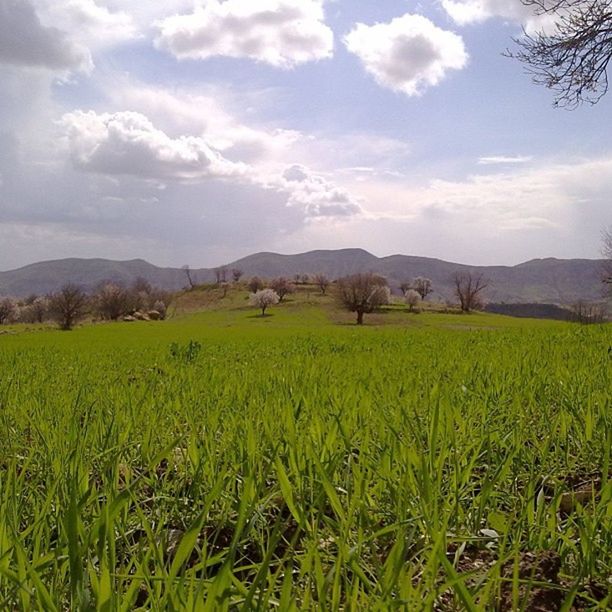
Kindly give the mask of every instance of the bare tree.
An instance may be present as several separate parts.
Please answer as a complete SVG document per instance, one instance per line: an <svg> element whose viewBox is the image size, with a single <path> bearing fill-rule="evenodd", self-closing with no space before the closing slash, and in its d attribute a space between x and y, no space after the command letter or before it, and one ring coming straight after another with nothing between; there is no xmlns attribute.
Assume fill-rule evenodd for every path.
<svg viewBox="0 0 612 612"><path fill-rule="evenodd" d="M315 275L313 279L315 284L319 287L322 295L325 295L329 286L331 283L329 277L322 273L320 273Z"/></svg>
<svg viewBox="0 0 612 612"><path fill-rule="evenodd" d="M413 312L415 307L421 302L422 298L419 292L413 289L409 289L405 295L405 301L409 308L409 312Z"/></svg>
<svg viewBox="0 0 612 612"><path fill-rule="evenodd" d="M238 283L244 274L242 270L235 268L231 270L232 276L232 278L235 283Z"/></svg>
<svg viewBox="0 0 612 612"><path fill-rule="evenodd" d="M141 293L146 295L150 295L153 290L152 284L147 280L143 277L137 277L134 281L131 286L131 290L136 293Z"/></svg>
<svg viewBox="0 0 612 612"><path fill-rule="evenodd" d="M454 291L463 312L470 312L483 306L481 298L482 291L489 285L484 279L483 274L474 274L471 272L457 272L453 277Z"/></svg>
<svg viewBox="0 0 612 612"><path fill-rule="evenodd" d="M571 311L572 313L572 320L584 325L593 324L599 324L605 322L606 318L606 308L601 304L589 303L584 301L580 301L572 305Z"/></svg>
<svg viewBox="0 0 612 612"><path fill-rule="evenodd" d="M262 279L257 276L250 277L248 284L248 288L251 293L256 293L264 288L264 283Z"/></svg>
<svg viewBox="0 0 612 612"><path fill-rule="evenodd" d="M389 303L390 297L390 292L385 278L371 273L363 273L345 277L338 280L338 302L346 309L357 314L357 324L362 326L364 314L373 312L374 310L382 305Z"/></svg>
<svg viewBox="0 0 612 612"><path fill-rule="evenodd" d="M73 284L67 284L62 287L59 292L51 295L49 299L49 313L52 319L57 322L61 329L65 330L69 330L85 315L88 302L88 298L81 288Z"/></svg>
<svg viewBox="0 0 612 612"><path fill-rule="evenodd" d="M227 267L223 266L222 266L220 267L219 267L214 270L216 282L217 284L221 284L227 282Z"/></svg>
<svg viewBox="0 0 612 612"><path fill-rule="evenodd" d="M195 285L192 277L191 270L188 264L182 266L182 269L185 273L188 283L190 289L193 290L195 287Z"/></svg>
<svg viewBox="0 0 612 612"><path fill-rule="evenodd" d="M427 296L433 292L432 282L429 278L421 277L417 277L413 280L411 289L417 292L420 296L422 300L425 300Z"/></svg>
<svg viewBox="0 0 612 612"><path fill-rule="evenodd" d="M275 291L279 298L279 301L282 302L286 295L294 293L296 289L294 285L285 277L280 277L273 279L270 283L270 288Z"/></svg>
<svg viewBox="0 0 612 612"><path fill-rule="evenodd" d="M116 321L121 317L127 314L131 308L132 300L129 292L123 287L118 284L111 282L103 282L98 287L93 297L92 303L94 310L102 319Z"/></svg>
<svg viewBox="0 0 612 612"><path fill-rule="evenodd" d="M5 298L0 301L0 325L4 324L10 320L17 312L17 307L14 301L10 298Z"/></svg>
<svg viewBox="0 0 612 612"><path fill-rule="evenodd" d="M555 21L552 28L534 33L524 33L523 37L515 40L520 50L505 52L508 56L516 58L524 64L536 83L541 84L555 92L554 105L574 108L584 102L595 104L608 90L607 68L612 56L612 2L608 0L521 0L524 5L533 7L535 14L549 16Z"/></svg>
<svg viewBox="0 0 612 612"><path fill-rule="evenodd" d="M268 307L279 303L280 299L277 293L271 289L263 289L251 294L250 299L250 304L261 309L261 316L265 316L265 313Z"/></svg>

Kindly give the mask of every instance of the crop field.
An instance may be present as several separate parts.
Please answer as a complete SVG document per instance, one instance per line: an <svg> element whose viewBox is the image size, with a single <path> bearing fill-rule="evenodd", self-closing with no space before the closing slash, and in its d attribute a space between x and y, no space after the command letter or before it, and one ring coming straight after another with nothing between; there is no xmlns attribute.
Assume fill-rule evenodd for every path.
<svg viewBox="0 0 612 612"><path fill-rule="evenodd" d="M87 325L70 332L35 330L0 336L0 610L85 610L309 610L606 610L612 605L612 491L610 453L612 442L612 332L610 326L581 326L494 316L390 313L369 318L363 329L329 317L324 308L280 306L264 319L241 307L180 315L167 322Z"/></svg>

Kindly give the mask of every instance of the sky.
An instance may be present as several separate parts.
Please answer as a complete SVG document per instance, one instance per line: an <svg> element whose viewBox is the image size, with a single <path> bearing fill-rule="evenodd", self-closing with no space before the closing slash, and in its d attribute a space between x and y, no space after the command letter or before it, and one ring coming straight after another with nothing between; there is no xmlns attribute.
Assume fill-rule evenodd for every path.
<svg viewBox="0 0 612 612"><path fill-rule="evenodd" d="M70 257L143 258L160 266L216 266L259 251L294 253L315 249L361 247L379 256L401 253L471 264L515 264L535 258L599 257L601 230L612 223L612 92L598 103L570 111L553 107L553 93L533 83L520 63L502 55L522 33L542 26L519 0L164 0L0 0L0 269L7 270L42 260Z"/></svg>

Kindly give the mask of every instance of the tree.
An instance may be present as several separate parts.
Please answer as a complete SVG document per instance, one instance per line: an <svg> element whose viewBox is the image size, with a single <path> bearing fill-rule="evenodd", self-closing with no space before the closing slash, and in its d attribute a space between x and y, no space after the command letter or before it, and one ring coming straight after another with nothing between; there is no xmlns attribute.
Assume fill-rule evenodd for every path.
<svg viewBox="0 0 612 612"><path fill-rule="evenodd" d="M456 296L460 303L461 310L468 313L483 306L481 299L481 294L484 289L488 287L488 283L484 280L483 274L474 274L471 272L457 272L453 277L454 291Z"/></svg>
<svg viewBox="0 0 612 612"><path fill-rule="evenodd" d="M150 282L143 277L137 277L131 285L131 289L133 292L140 293L148 295L152 293L153 288Z"/></svg>
<svg viewBox="0 0 612 612"><path fill-rule="evenodd" d="M389 303L390 299L390 292L385 278L371 273L362 273L345 277L338 280L338 300L342 307L349 311L357 313L357 324L362 326L364 314L373 312L374 310L382 305Z"/></svg>
<svg viewBox="0 0 612 612"><path fill-rule="evenodd" d="M312 279L314 283L319 289L321 291L321 295L325 295L329 286L331 285L331 282L326 274L323 274L315 274Z"/></svg>
<svg viewBox="0 0 612 612"><path fill-rule="evenodd" d="M47 315L48 307L48 299L42 296L30 296L25 300L25 304L20 313L20 320L25 323L43 323Z"/></svg>
<svg viewBox="0 0 612 612"><path fill-rule="evenodd" d="M411 289L417 292L420 296L422 300L425 300L427 296L433 292L432 281L428 278L418 277L413 280Z"/></svg>
<svg viewBox="0 0 612 612"><path fill-rule="evenodd" d="M248 283L248 288L251 293L256 293L264 288L264 283L262 279L257 276L252 276Z"/></svg>
<svg viewBox="0 0 612 612"><path fill-rule="evenodd" d="M422 298L420 293L413 289L411 289L406 292L405 297L405 301L409 308L409 312L413 312L415 307L421 302Z"/></svg>
<svg viewBox="0 0 612 612"><path fill-rule="evenodd" d="M408 281L405 281L400 284L400 289L402 292L405 297L407 293L407 292L412 289L412 282Z"/></svg>
<svg viewBox="0 0 612 612"><path fill-rule="evenodd" d="M124 287L112 282L102 282L99 286L93 297L93 306L95 311L102 319L116 321L121 317L127 315L133 301L129 293Z"/></svg>
<svg viewBox="0 0 612 612"><path fill-rule="evenodd" d="M71 330L75 323L79 321L85 314L88 303L88 298L81 288L73 284L67 284L62 287L59 292L51 295L49 299L49 313L52 319L64 330Z"/></svg>
<svg viewBox="0 0 612 612"><path fill-rule="evenodd" d="M555 92L554 105L574 108L586 101L595 105L608 90L607 68L612 56L612 2L608 0L521 0L524 5L533 7L535 14L552 18L552 27L532 33L525 33L523 37L515 40L520 50L513 52L508 50L507 55L516 58L524 64L536 83L542 84Z"/></svg>
<svg viewBox="0 0 612 612"><path fill-rule="evenodd" d="M603 244L602 253L604 257L602 280L608 287L608 293L612 293L612 225L609 229L603 231Z"/></svg>
<svg viewBox="0 0 612 612"><path fill-rule="evenodd" d="M217 284L221 284L226 282L227 280L227 267L223 266L219 267L214 270L216 282Z"/></svg>
<svg viewBox="0 0 612 612"><path fill-rule="evenodd" d="M270 282L270 288L275 291L279 298L279 301L282 302L285 296L295 292L295 287L287 278L283 277L279 277L274 279Z"/></svg>
<svg viewBox="0 0 612 612"><path fill-rule="evenodd" d="M269 289L262 289L250 295L250 304L261 309L261 317L265 316L266 309L270 306L279 303L280 299L277 293L273 290L268 288Z"/></svg>
<svg viewBox="0 0 612 612"><path fill-rule="evenodd" d="M234 282L237 283L239 282L243 275L243 271L239 269L235 268L231 270L232 276Z"/></svg>
<svg viewBox="0 0 612 612"><path fill-rule="evenodd" d="M187 264L183 266L182 265L182 269L185 273L188 283L189 287L192 291L195 287L195 285L192 277L190 268L188 264Z"/></svg>
<svg viewBox="0 0 612 612"><path fill-rule="evenodd" d="M10 298L5 298L0 301L0 325L1 325L9 321L17 312L17 308L15 302Z"/></svg>
<svg viewBox="0 0 612 612"><path fill-rule="evenodd" d="M606 314L605 307L601 304L589 303L584 301L580 301L572 305L571 309L573 321L584 325L593 324L599 324L605 322L606 318Z"/></svg>
<svg viewBox="0 0 612 612"><path fill-rule="evenodd" d="M329 286L331 283L330 279L323 273L319 273L314 276L314 283L318 286L320 290L322 295L325 295Z"/></svg>

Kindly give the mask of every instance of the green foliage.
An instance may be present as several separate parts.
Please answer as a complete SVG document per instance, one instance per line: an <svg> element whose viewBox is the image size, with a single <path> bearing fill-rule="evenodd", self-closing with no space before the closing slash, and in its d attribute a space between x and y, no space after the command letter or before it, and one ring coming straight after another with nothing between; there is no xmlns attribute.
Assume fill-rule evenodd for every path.
<svg viewBox="0 0 612 612"><path fill-rule="evenodd" d="M172 358L188 363L190 363L196 360L202 348L202 344L197 341L191 340L183 346L178 343L174 342L170 345L170 354Z"/></svg>
<svg viewBox="0 0 612 612"><path fill-rule="evenodd" d="M462 316L423 314L411 328L332 326L318 310L304 308L299 318L280 308L273 319L252 318L249 312L209 313L166 323L100 325L78 329L69 335L53 331L0 336L0 461L0 608L5 609L195 610L264 609L431 609L436 603L457 609L491 609L505 590L520 603L525 585L537 580L504 573L525 552L554 551L560 555L562 598L606 610L605 587L611 571L612 534L610 452L612 437L610 327L577 328L567 324L518 321L487 315ZM598 482L591 497L562 512L564 496L579 480ZM416 319L398 311L388 317ZM480 557L483 564L465 565Z"/></svg>

